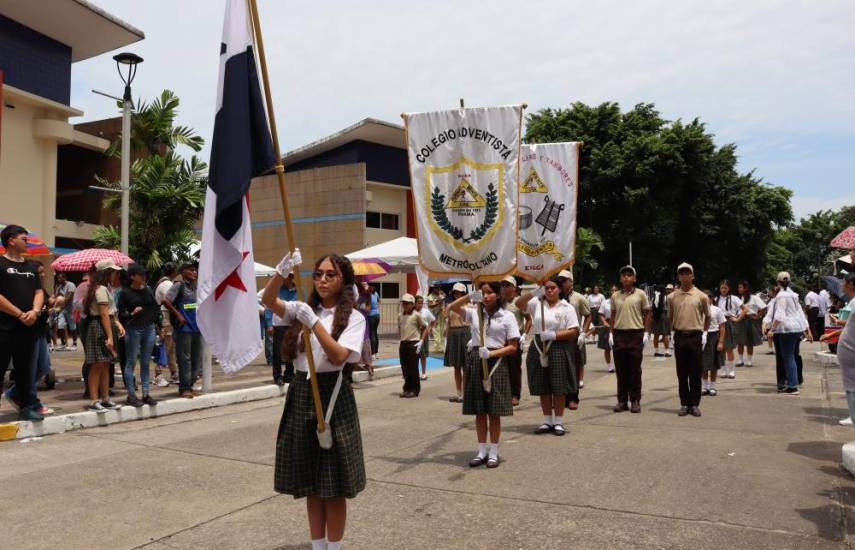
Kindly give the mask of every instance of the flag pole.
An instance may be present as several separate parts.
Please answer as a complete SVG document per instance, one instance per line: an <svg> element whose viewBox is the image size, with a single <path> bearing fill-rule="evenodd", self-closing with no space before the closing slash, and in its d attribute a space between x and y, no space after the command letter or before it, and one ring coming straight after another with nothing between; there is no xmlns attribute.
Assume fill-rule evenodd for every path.
<svg viewBox="0 0 855 550"><path fill-rule="evenodd" d="M257 45L272 139L276 161L275 170L277 176L282 208L284 217L289 250L293 251L296 247L293 228L285 185L284 167L281 156L275 119L267 66L256 0L248 0L249 4L256 44ZM307 360L318 432L322 434L326 429L311 343L311 336L308 328L303 326L302 333ZM303 288L299 269L294 269L294 276L297 289L301 296L305 301L305 292Z"/></svg>

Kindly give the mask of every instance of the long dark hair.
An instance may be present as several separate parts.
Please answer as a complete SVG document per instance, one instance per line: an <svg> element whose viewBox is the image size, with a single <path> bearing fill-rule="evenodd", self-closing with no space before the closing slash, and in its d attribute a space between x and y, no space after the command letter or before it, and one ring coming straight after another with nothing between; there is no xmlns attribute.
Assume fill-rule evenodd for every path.
<svg viewBox="0 0 855 550"><path fill-rule="evenodd" d="M87 294L84 300L84 311L90 316L91 306L95 299L95 294L99 286L103 286L107 287L109 283L112 274L112 270L108 269L96 273L94 281L89 281L87 290Z"/></svg>
<svg viewBox="0 0 855 550"><path fill-rule="evenodd" d="M739 281L738 286L743 286L743 293L739 295L743 300L746 304L750 298L752 293L750 285L747 281Z"/></svg>
<svg viewBox="0 0 855 550"><path fill-rule="evenodd" d="M321 263L328 258L342 277L342 287L339 294L333 319L331 335L334 340L338 339L346 328L351 314L355 306L356 300L353 288L355 278L352 264L348 258L335 254L331 254L322 257L316 261L313 271L317 271ZM283 356L288 359L293 360L299 352L305 351L305 345L300 335L302 331L302 325L296 321L286 330L283 338L282 349ZM321 303L321 298L317 291L314 287L306 303L316 311Z"/></svg>

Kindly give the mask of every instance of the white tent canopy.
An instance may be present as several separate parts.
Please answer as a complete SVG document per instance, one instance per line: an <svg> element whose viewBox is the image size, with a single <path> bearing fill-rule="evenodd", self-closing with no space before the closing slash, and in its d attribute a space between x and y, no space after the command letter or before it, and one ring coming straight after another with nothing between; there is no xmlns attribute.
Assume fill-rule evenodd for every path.
<svg viewBox="0 0 855 550"><path fill-rule="evenodd" d="M258 262L254 262L254 272L256 277L268 277L272 276L276 273L276 269L274 268ZM201 248L201 241L197 241L190 245L189 250L190 254L194 256L200 252Z"/></svg>
<svg viewBox="0 0 855 550"><path fill-rule="evenodd" d="M392 273L401 272L414 272L418 262L418 250L416 238L400 237L395 239L353 252L346 254L349 259L354 260L375 258L383 261L390 265Z"/></svg>

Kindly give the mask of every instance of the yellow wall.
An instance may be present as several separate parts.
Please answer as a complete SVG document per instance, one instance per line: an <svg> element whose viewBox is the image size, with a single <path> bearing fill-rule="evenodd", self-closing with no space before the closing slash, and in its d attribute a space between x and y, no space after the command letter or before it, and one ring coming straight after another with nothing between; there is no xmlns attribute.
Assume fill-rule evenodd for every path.
<svg viewBox="0 0 855 550"><path fill-rule="evenodd" d="M399 237L406 236L406 228L407 224L406 215L406 188L394 188L389 185L380 184L368 181L367 190L371 196L371 200L366 202L366 210L395 214L399 215L399 231L371 228L365 228L365 246L373 246ZM406 274L391 274L371 282L378 283L390 283L395 282L399 284L400 294L406 293Z"/></svg>

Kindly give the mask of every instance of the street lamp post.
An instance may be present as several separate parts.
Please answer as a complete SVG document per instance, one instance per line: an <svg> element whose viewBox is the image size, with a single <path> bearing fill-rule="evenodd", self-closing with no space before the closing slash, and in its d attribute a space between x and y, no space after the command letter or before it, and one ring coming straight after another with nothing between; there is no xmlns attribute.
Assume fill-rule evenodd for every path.
<svg viewBox="0 0 855 550"><path fill-rule="evenodd" d="M121 168L121 190L122 194L121 205L121 252L127 256L129 252L129 200L130 156L131 112L132 105L131 85L136 73L137 65L144 60L135 54L124 52L114 56L119 74L125 85L122 106L123 106ZM127 75L123 74L122 69L123 65L127 66Z"/></svg>

